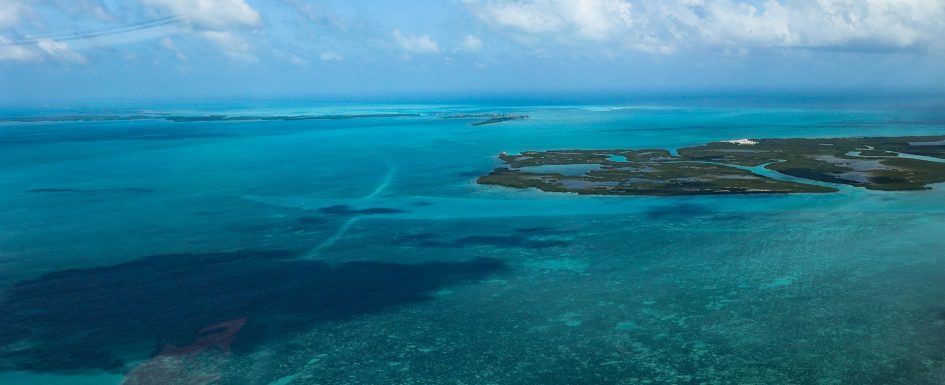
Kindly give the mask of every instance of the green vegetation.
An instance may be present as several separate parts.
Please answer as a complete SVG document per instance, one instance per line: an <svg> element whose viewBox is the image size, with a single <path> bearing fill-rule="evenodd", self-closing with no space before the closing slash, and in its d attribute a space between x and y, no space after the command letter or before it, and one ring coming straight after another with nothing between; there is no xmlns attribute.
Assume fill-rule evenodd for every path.
<svg viewBox="0 0 945 385"><path fill-rule="evenodd" d="M680 149L677 156L672 156L669 151L660 149L628 150L567 150L531 151L516 155L501 154L500 159L508 165L479 178L477 183L518 188L536 188L543 191L603 195L687 195L710 194L799 193L817 193L836 192L836 188L807 183L803 180L849 185L868 189L892 191L929 189L928 184L945 182L945 136L927 137L847 138L813 139L765 139L710 143L705 145ZM759 167L778 172L759 175Z"/></svg>

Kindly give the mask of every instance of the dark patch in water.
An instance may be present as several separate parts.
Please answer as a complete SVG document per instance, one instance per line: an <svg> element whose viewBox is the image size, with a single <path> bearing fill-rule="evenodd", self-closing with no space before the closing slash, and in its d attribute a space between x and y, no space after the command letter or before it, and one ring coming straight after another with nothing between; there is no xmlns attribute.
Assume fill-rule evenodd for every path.
<svg viewBox="0 0 945 385"><path fill-rule="evenodd" d="M323 213L335 215L368 215L391 214L404 213L404 210L389 208L378 207L363 209L355 209L347 205L336 205L318 209Z"/></svg>
<svg viewBox="0 0 945 385"><path fill-rule="evenodd" d="M706 206L687 203L676 204L678 205L666 206L662 206L654 208L646 212L646 217L653 219L657 219L670 216L696 216L713 214L715 211Z"/></svg>
<svg viewBox="0 0 945 385"><path fill-rule="evenodd" d="M295 224L288 227L288 230L305 232L322 231L329 229L332 226L337 224L330 219L325 217L307 216L295 218Z"/></svg>
<svg viewBox="0 0 945 385"><path fill-rule="evenodd" d="M937 315L937 319L945 321L945 310L940 310Z"/></svg>
<svg viewBox="0 0 945 385"><path fill-rule="evenodd" d="M225 212L217 211L198 211L200 212L196 212L192 213L192 215L199 216L214 216L226 214Z"/></svg>
<svg viewBox="0 0 945 385"><path fill-rule="evenodd" d="M527 227L525 228L520 228L516 229L516 232L523 233L543 233L554 230L554 228L548 227Z"/></svg>
<svg viewBox="0 0 945 385"><path fill-rule="evenodd" d="M26 192L33 193L73 193L82 192L83 190L74 189L58 188L42 188L29 190Z"/></svg>
<svg viewBox="0 0 945 385"><path fill-rule="evenodd" d="M458 239L452 242L454 247L483 246L512 247L538 249L562 246L566 246L568 243L561 240L538 240L516 235L511 235L507 236L469 236Z"/></svg>
<svg viewBox="0 0 945 385"><path fill-rule="evenodd" d="M394 245L412 247L449 248L461 248L477 246L487 246L511 248L516 248L539 249L564 246L568 245L568 242L556 239L536 239L529 235L516 234L510 235L486 236L468 236L460 238L448 240L442 240L438 239L437 235L432 233L419 233L398 237L393 241Z"/></svg>
<svg viewBox="0 0 945 385"><path fill-rule="evenodd" d="M544 236L553 235L561 235L570 234L574 231L569 231L559 230L552 227L528 227L524 228L519 228L514 231L521 234L540 235L546 235Z"/></svg>
<svg viewBox="0 0 945 385"><path fill-rule="evenodd" d="M403 242L408 243L415 242L432 240L436 238L436 234L432 233L417 233L415 234L411 234L397 237L395 242Z"/></svg>
<svg viewBox="0 0 945 385"><path fill-rule="evenodd" d="M127 194L150 193L156 192L156 190L147 188L116 188L94 189L84 189L62 188L38 188L36 189L28 190L29 193L94 193L117 194Z"/></svg>
<svg viewBox="0 0 945 385"><path fill-rule="evenodd" d="M280 338L311 327L313 323L381 312L394 306L425 301L440 288L481 279L506 269L502 261L484 258L463 262L418 264L414 265L363 261L332 265L321 261L296 259L293 253L278 251L238 251L238 252L152 256L112 266L56 272L14 285L0 304L0 370L65 371L97 368L120 371L125 363L117 352L142 343L157 348L165 344L185 344L195 339L194 331L223 321L246 318L247 322L232 349L245 351L271 338Z"/></svg>
<svg viewBox="0 0 945 385"><path fill-rule="evenodd" d="M329 221L323 218L319 217L304 216L306 217L301 217L297 218L297 223L300 225L316 225L323 224Z"/></svg>

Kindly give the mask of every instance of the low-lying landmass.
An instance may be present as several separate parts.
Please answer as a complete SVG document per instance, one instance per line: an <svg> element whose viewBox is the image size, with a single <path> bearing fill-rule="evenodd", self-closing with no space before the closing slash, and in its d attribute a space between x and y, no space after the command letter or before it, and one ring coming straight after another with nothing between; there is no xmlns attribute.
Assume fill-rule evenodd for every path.
<svg viewBox="0 0 945 385"><path fill-rule="evenodd" d="M529 115L515 114L483 113L456 113L454 114L448 114L440 115L441 118L446 119L484 119L471 123L474 126L479 126L500 123L508 121L529 118Z"/></svg>
<svg viewBox="0 0 945 385"><path fill-rule="evenodd" d="M78 115L22 117L0 118L0 122L36 123L45 122L81 122L114 121L159 120L164 120L174 122L207 122L260 121L290 121L313 120L341 120L367 118L421 117L419 113L364 113L362 114L339 114L317 115L225 115L221 114L201 115L177 115L155 114L113 115Z"/></svg>
<svg viewBox="0 0 945 385"><path fill-rule="evenodd" d="M945 182L945 136L800 139L741 139L679 149L677 156L664 149L566 150L529 151L516 155L503 153L498 157L506 164L477 179L479 184L523 188L535 188L543 191L601 195L689 195L712 194L807 193L826 193L839 191L837 186L846 185L875 190L896 191L928 189L930 184Z"/></svg>
<svg viewBox="0 0 945 385"><path fill-rule="evenodd" d="M318 115L287 115L265 116L212 115L204 116L172 116L164 117L164 119L176 122L193 122L216 121L289 121L312 120L341 120L365 118L385 118L408 117L417 117L421 114L411 113L367 113L363 114L340 114Z"/></svg>
<svg viewBox="0 0 945 385"><path fill-rule="evenodd" d="M23 123L87 122L114 121L161 120L180 123L195 122L228 122L251 121L293 121L316 120L341 120L371 118L386 118L419 117L424 115L418 113L391 113L328 114L324 115L234 115L220 114L198 115L146 114L112 115L78 115L10 117L0 118L0 123L10 122ZM531 116L520 114L486 113L453 113L451 114L439 114L438 117L444 119L476 119L471 125L477 126L500 123L513 120L526 119Z"/></svg>

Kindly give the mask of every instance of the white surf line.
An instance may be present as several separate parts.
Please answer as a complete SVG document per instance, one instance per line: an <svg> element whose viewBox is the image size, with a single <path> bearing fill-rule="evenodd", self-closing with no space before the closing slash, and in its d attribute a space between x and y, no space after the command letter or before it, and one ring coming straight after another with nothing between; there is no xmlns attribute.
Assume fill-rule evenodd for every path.
<svg viewBox="0 0 945 385"><path fill-rule="evenodd" d="M395 169L391 163L387 160L384 161L388 167L388 171L383 180L371 193L361 199L369 199L377 197L384 190L389 186L392 181Z"/></svg>
<svg viewBox="0 0 945 385"><path fill-rule="evenodd" d="M318 255L321 250L331 246L346 235L347 231L364 215L354 215L340 225L333 235L320 243L307 254L307 258L311 259ZM386 189L391 184L395 170L393 166L389 161L385 160L389 170L380 184L369 194L361 198L361 200L368 200L376 197Z"/></svg>

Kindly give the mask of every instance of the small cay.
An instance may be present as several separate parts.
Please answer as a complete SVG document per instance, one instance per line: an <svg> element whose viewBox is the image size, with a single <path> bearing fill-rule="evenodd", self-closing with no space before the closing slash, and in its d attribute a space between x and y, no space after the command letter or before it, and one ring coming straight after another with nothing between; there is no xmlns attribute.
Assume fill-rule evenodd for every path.
<svg viewBox="0 0 945 385"><path fill-rule="evenodd" d="M456 113L452 114L442 114L438 116L443 119L481 119L470 124L474 126L480 126L500 123L508 121L524 119L528 119L529 115L517 114L485 113Z"/></svg>
<svg viewBox="0 0 945 385"><path fill-rule="evenodd" d="M897 191L929 189L930 184L945 182L945 136L806 139L738 139L679 149L676 157L665 149L565 150L529 151L516 155L503 153L498 156L506 165L478 178L478 184L522 188L536 188L543 191L599 195L693 195L716 194L805 193L826 193L840 191L829 184L854 186L874 190ZM759 167L779 173L783 178L760 175L750 170ZM588 171L577 174L573 172L577 164Z"/></svg>

